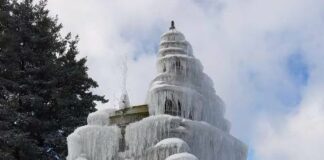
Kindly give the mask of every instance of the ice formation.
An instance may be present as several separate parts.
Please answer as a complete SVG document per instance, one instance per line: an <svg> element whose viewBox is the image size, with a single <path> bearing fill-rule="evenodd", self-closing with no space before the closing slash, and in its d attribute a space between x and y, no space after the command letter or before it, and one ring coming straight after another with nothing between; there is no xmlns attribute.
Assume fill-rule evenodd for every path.
<svg viewBox="0 0 324 160"><path fill-rule="evenodd" d="M162 35L158 57L157 67L158 75L152 82L148 95L147 100L150 107L150 114L153 115L168 113L172 115L194 120L205 121L227 132L229 131L230 125L228 121L224 117L224 105L222 101L215 93L212 80L203 72L203 68L199 60L194 57L191 45L185 39L184 35L175 29L172 29Z"/></svg>
<svg viewBox="0 0 324 160"><path fill-rule="evenodd" d="M120 100L119 108L122 110L102 110L89 114L87 121L88 125L80 127L73 132L68 138L68 160L199 160L246 160L247 154L247 147L241 141L230 135L230 124L224 117L225 107L221 99L216 95L212 80L203 72L203 67L199 60L194 57L192 47L181 32L177 31L172 23L170 30L162 35L158 56L157 67L158 75L153 80L150 86L147 96L148 109L143 105L135 107L129 107L129 102L126 89Z"/></svg>
<svg viewBox="0 0 324 160"><path fill-rule="evenodd" d="M103 110L99 110L95 112L89 114L87 120L88 125L100 125L104 126L105 125L109 125L109 119L110 113L112 113L116 110L112 109L105 109Z"/></svg>
<svg viewBox="0 0 324 160"><path fill-rule="evenodd" d="M123 92L120 99L119 104L119 109L124 109L131 106L130 105L130 104L128 95L126 90L124 91Z"/></svg>
<svg viewBox="0 0 324 160"><path fill-rule="evenodd" d="M186 144L169 138L175 138L182 139L190 148L182 150L193 154L203 160L243 160L246 155L245 145L241 142L222 130L205 122L186 119L180 117L168 115L157 115L155 116L151 116L140 121L129 125L126 128L126 133L125 137L128 148L128 154L137 157L147 154L146 152L155 148L159 144L165 144L164 139L171 144L179 144L177 148L188 148L179 146L186 146ZM150 159L142 156L140 160L150 160ZM158 154L150 156L156 157L160 154L152 152L151 154ZM149 132L143 132L143 130L149 130Z"/></svg>
<svg viewBox="0 0 324 160"><path fill-rule="evenodd" d="M85 125L87 126L80 127L74 131L71 135L69 135L67 139L68 143L68 148L69 154L67 158L69 160L81 159L94 160L107 160L105 159L111 160L115 157L117 152L118 152L119 140L121 136L120 133L120 129L116 126L111 126L89 125Z"/></svg>
<svg viewBox="0 0 324 160"><path fill-rule="evenodd" d="M198 160L198 158L191 154L187 153L178 153L173 155L172 155L166 158L168 159L165 160Z"/></svg>
<svg viewBox="0 0 324 160"><path fill-rule="evenodd" d="M121 71L121 80L122 84L121 89L122 93L119 101L119 109L124 109L131 106L130 105L130 104L128 95L126 87L127 75L128 68L127 63L127 59L128 59L126 54L121 54L121 56L122 56L120 60L121 60L121 61L119 66Z"/></svg>

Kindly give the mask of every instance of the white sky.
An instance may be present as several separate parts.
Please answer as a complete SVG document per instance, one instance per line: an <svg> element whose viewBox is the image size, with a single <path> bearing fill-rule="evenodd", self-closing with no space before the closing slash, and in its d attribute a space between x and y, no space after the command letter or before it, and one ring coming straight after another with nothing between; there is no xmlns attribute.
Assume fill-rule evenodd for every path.
<svg viewBox="0 0 324 160"><path fill-rule="evenodd" d="M175 20L177 29L184 33L187 39L192 44L195 56L202 61L205 71L214 81L217 94L222 97L227 106L226 116L232 123L232 134L247 143L250 149L249 160L324 160L324 154L322 147L324 143L324 49L324 0L181 0L135 0L131 1L121 0L49 0L48 5L52 15L57 14L64 27L63 33L71 32L80 36L79 48L81 56L87 56L90 75L100 84L96 92L104 95L111 100L109 104L100 105L99 108L113 106L120 94L122 87L122 77L121 58L127 54L128 60L127 89L132 104L140 104L144 102L148 87L155 74L155 56L161 34L168 30L171 20Z"/></svg>

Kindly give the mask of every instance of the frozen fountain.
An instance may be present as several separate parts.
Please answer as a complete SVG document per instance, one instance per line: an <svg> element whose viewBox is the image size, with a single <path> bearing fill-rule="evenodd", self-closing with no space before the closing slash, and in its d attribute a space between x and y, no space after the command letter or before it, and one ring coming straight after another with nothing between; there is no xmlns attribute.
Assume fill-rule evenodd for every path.
<svg viewBox="0 0 324 160"><path fill-rule="evenodd" d="M88 125L77 128L68 138L68 160L169 160L246 160L247 154L247 147L241 141L230 135L230 124L224 117L225 108L221 98L217 96L213 87L213 83L209 76L204 73L202 65L199 60L194 57L191 45L185 38L183 34L175 29L173 21L170 30L163 34L161 37L160 47L158 55L157 66L158 75L154 78L150 86L147 96L147 105L134 106L130 106L125 86L125 88L119 104L119 110L102 110L89 114L87 121Z"/></svg>

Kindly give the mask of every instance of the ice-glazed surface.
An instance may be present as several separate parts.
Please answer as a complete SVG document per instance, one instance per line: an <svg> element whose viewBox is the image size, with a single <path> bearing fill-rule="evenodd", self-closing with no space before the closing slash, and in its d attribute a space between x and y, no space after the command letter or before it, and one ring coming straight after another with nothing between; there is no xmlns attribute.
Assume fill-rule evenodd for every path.
<svg viewBox="0 0 324 160"><path fill-rule="evenodd" d="M164 160L171 155L179 153L190 152L190 149L187 143L184 141L178 138L166 138L168 139L163 139L163 140L159 142L154 146L148 147L147 150L146 148L142 154L135 154L130 151L125 152L127 156L123 159L140 160Z"/></svg>
<svg viewBox="0 0 324 160"><path fill-rule="evenodd" d="M88 125L109 125L109 119L110 113L112 113L116 110L114 109L102 109L104 110L99 110L95 112L89 114L87 118L87 121Z"/></svg>
<svg viewBox="0 0 324 160"><path fill-rule="evenodd" d="M126 127L126 133L125 137L127 146L131 155L138 156L146 153L144 152L157 144L161 141L168 138L179 138L186 142L190 148L190 152L196 156L200 159L207 160L246 160L246 146L238 140L227 133L205 122L201 122L189 120L174 116L166 115L155 115L157 116L152 116L135 123L133 123Z"/></svg>
<svg viewBox="0 0 324 160"><path fill-rule="evenodd" d="M190 150L188 144L184 141L182 139L176 138L166 138L168 139L164 139L156 144L154 147L159 148L173 148L171 147L179 148L179 149L188 151Z"/></svg>
<svg viewBox="0 0 324 160"><path fill-rule="evenodd" d="M78 158L75 159L77 160L87 160L86 155L85 154L81 154Z"/></svg>
<svg viewBox="0 0 324 160"><path fill-rule="evenodd" d="M88 125L77 128L73 133L69 135L67 139L68 143L68 155L67 160L85 159L92 160L112 160L114 156L118 153L119 140L121 136L120 133L120 129L116 126L106 126L92 125Z"/></svg>
<svg viewBox="0 0 324 160"><path fill-rule="evenodd" d="M216 94L214 89L212 80L203 72L203 68L199 60L194 57L192 53L192 48L189 42L185 41L185 36L180 32L172 28L171 30L162 35L158 56L157 67L158 74L152 82L148 93L147 100L149 107L150 115L164 114L165 113L182 117L194 120L205 121L215 126L224 131L228 132L230 128L230 124L224 117L224 104L220 98Z"/></svg>
<svg viewBox="0 0 324 160"><path fill-rule="evenodd" d="M189 153L177 153L179 154L175 154L170 156L165 159L166 160L197 160L199 159L195 156Z"/></svg>

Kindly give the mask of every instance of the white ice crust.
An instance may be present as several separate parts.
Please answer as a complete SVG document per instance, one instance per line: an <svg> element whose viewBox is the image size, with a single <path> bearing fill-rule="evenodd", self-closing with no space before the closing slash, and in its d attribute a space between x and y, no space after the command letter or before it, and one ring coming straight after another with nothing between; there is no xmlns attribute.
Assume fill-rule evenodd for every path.
<svg viewBox="0 0 324 160"><path fill-rule="evenodd" d="M124 91L121 96L119 103L119 109L124 109L130 107L130 103L129 98L127 92L128 91Z"/></svg>
<svg viewBox="0 0 324 160"><path fill-rule="evenodd" d="M87 121L88 125L109 125L109 118L110 114L114 112L116 110L114 109L102 109L104 110L99 110L95 112L89 114L87 118Z"/></svg>
<svg viewBox="0 0 324 160"><path fill-rule="evenodd" d="M189 153L177 153L179 154L175 154L168 157L167 158L166 160L197 160L199 159L195 156Z"/></svg>
<svg viewBox="0 0 324 160"><path fill-rule="evenodd" d="M112 160L114 156L118 151L119 142L120 136L120 129L116 126L107 126L91 125L87 125L78 128L71 134L67 137L68 145L68 155L67 160L83 159L94 160Z"/></svg>
<svg viewBox="0 0 324 160"><path fill-rule="evenodd" d="M157 143L154 147L159 148L168 148L175 147L180 149L183 148L183 150L187 150L186 151L190 150L188 144L186 142L179 138L166 138L168 139L164 139Z"/></svg>
<svg viewBox="0 0 324 160"><path fill-rule="evenodd" d="M153 147L160 146L163 144L182 144L184 147L187 143L190 149L185 149L176 153L187 152L192 153L200 159L207 160L242 160L246 159L246 146L241 142L232 136L216 127L205 122L194 121L175 116L165 115L157 115L155 116L151 116L135 123L133 123L126 127L126 133L125 137L128 148L128 154L137 157L147 154L146 151L151 149ZM151 157L157 157L159 153L151 153L152 154L158 154ZM149 160L144 157L140 160ZM178 139L182 139L185 143L182 142Z"/></svg>

